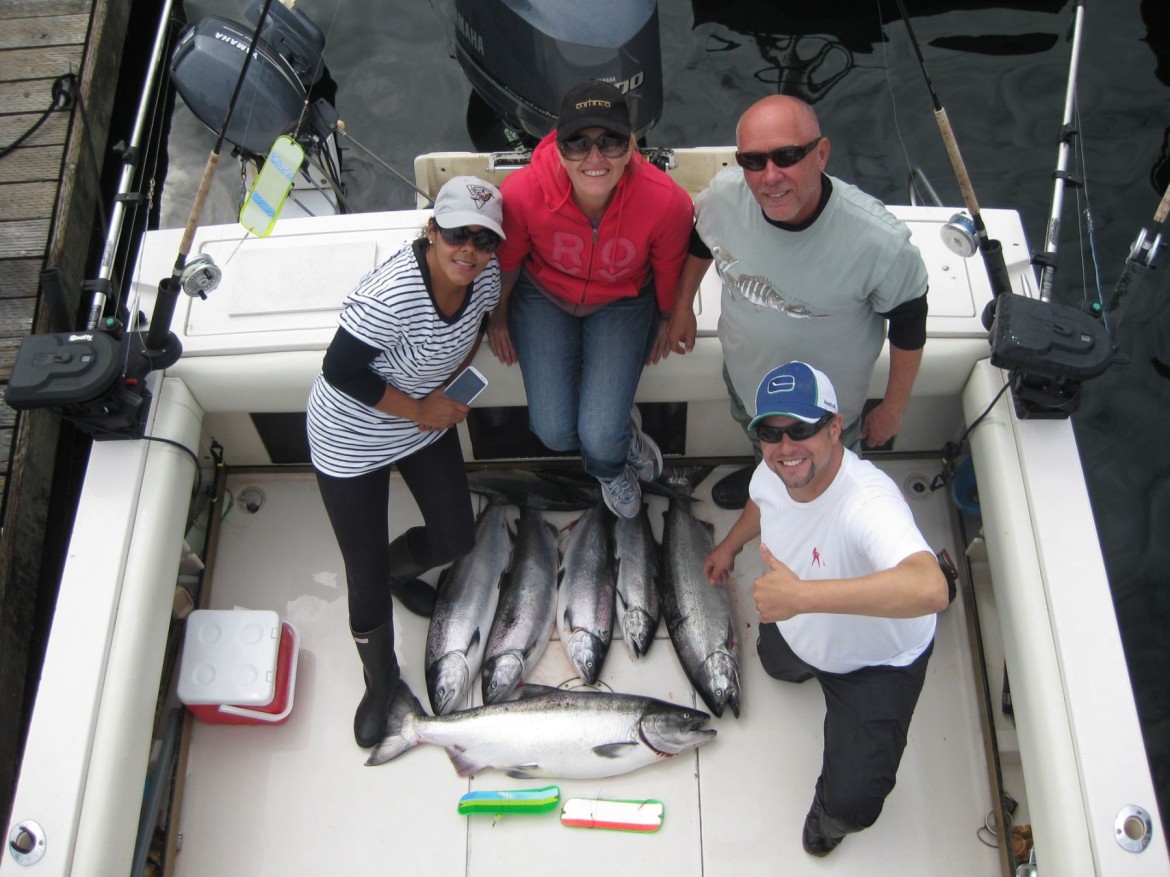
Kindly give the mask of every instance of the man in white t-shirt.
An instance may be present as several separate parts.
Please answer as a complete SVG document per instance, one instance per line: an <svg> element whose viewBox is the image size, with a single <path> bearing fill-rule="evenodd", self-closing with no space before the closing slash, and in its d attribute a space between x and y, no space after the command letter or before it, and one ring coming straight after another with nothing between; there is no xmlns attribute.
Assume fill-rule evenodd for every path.
<svg viewBox="0 0 1170 877"><path fill-rule="evenodd" d="M763 459L751 478L748 501L740 517L708 557L704 570L712 582L725 582L742 547L758 535L766 572L754 582L753 595L760 618L758 649L762 665L774 678L797 683L816 676L826 696L822 769L802 834L804 850L813 856L825 856L848 834L874 824L892 788L933 645L935 614L948 604L948 586L936 557L915 525L911 511L893 480L841 444L842 423L833 386L823 373L798 360L771 370L758 385L755 416L748 425L760 440Z"/></svg>

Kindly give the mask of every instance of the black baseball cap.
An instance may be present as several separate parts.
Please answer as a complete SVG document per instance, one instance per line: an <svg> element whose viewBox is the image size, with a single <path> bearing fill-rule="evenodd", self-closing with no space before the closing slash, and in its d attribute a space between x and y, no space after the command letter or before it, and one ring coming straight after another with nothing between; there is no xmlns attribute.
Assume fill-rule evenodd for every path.
<svg viewBox="0 0 1170 877"><path fill-rule="evenodd" d="M613 84L598 80L588 80L573 87L562 97L556 130L558 141L562 141L585 129L593 127L603 128L624 137L630 136L632 130L629 107L625 95Z"/></svg>

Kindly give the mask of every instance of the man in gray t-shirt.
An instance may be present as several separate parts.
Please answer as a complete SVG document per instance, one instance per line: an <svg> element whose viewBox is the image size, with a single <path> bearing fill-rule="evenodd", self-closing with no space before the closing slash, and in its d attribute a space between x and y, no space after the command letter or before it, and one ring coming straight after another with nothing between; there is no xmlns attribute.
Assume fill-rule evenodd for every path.
<svg viewBox="0 0 1170 877"><path fill-rule="evenodd" d="M724 286L718 327L733 415L744 427L754 414L743 403L753 399L755 379L778 359L800 359L824 371L839 390L845 445L877 447L888 443L899 431L925 344L927 271L906 226L869 195L824 173L831 148L810 105L796 98L776 94L756 102L741 117L736 134L738 168L725 168L696 200L696 226L669 327L670 352L686 353L693 348L696 329L693 302L701 280L713 260ZM890 373L882 401L861 419L872 370L886 337L890 342ZM724 480L736 482L716 489L715 500L731 497L727 505L743 506L751 467Z"/></svg>

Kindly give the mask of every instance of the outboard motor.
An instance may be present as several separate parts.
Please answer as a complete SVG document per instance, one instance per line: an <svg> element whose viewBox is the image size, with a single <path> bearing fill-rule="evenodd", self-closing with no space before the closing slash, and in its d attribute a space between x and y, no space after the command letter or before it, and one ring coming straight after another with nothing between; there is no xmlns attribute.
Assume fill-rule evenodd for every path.
<svg viewBox="0 0 1170 877"><path fill-rule="evenodd" d="M641 139L660 118L663 99L657 0L591 0L587 3L567 3L562 0L455 0L456 57L477 94L505 124L519 134L537 140L554 128L561 96L577 82L592 79L611 81L630 97L634 134Z"/></svg>
<svg viewBox="0 0 1170 877"><path fill-rule="evenodd" d="M333 85L321 61L326 40L320 31L302 12L288 9L280 1L272 4L224 138L249 157L264 157L278 135L295 131L307 97ZM181 97L198 119L218 135L252 39L254 28L209 15L188 28L179 39L171 60L171 76ZM301 142L308 152L328 137L337 121L332 94L325 93L311 105L297 138L316 142ZM259 21L262 0L254 0L244 13L253 24Z"/></svg>

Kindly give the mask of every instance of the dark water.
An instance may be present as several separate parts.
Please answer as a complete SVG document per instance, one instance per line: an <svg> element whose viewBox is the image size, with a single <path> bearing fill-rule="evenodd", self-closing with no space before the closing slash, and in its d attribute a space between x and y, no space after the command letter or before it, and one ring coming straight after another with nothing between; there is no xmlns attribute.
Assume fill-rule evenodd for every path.
<svg viewBox="0 0 1170 877"><path fill-rule="evenodd" d="M908 203L908 169L920 167L946 204L963 203L933 115L933 104L894 0L853 0L801 4L759 0L659 0L665 103L660 122L647 139L652 146L728 145L739 113L758 97L781 91L813 100L833 150L828 170L890 203ZM1170 419L1170 299L1165 263L1138 286L1116 337L1128 359L1087 384L1075 422L1163 812L1170 813L1170 507L1170 444L1162 431ZM1051 209L1070 58L1072 0L990 3L977 0L906 0L936 93L948 114L981 207L1018 209L1034 250L1042 247ZM1165 0L1088 1L1077 83L1079 116L1069 167L1084 176L1084 187L1066 189L1057 254L1056 299L1070 303L1100 294L1108 301L1138 229L1149 227L1170 175L1170 8ZM465 121L470 87L455 60L450 0L361 4L327 0L302 0L299 6L327 36L326 62L338 85L337 110L356 140L409 177L416 153L474 149ZM163 225L182 226L188 217L192 191L214 138L180 104L173 121L170 176L164 190ZM350 202L356 211L413 207L412 191L355 149L344 155ZM234 222L231 189L239 184L230 171L221 174L203 221ZM243 22L242 2L187 3L189 20L213 13Z"/></svg>

